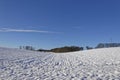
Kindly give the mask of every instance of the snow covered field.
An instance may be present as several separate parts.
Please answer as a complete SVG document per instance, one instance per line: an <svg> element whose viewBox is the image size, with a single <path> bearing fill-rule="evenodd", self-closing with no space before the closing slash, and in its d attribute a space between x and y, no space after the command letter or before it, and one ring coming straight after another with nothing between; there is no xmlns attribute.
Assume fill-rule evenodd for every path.
<svg viewBox="0 0 120 80"><path fill-rule="evenodd" d="M110 48L98 49L82 51L77 52L65 53L59 53L61 54L55 53L47 53L28 51L15 49L5 48L0 47L0 80L113 80L120 80L120 48Z"/></svg>

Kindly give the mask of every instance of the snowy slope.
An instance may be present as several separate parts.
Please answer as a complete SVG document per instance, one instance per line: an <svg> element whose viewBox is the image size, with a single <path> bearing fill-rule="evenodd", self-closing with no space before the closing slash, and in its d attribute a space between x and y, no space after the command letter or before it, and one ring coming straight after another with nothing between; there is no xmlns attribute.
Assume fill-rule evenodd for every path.
<svg viewBox="0 0 120 80"><path fill-rule="evenodd" d="M29 51L22 50L16 49L4 48L0 47L0 80L110 80L114 79L116 80L120 80L120 48L110 48L98 49L82 51L77 52L65 53L56 54L54 53L45 53Z"/></svg>

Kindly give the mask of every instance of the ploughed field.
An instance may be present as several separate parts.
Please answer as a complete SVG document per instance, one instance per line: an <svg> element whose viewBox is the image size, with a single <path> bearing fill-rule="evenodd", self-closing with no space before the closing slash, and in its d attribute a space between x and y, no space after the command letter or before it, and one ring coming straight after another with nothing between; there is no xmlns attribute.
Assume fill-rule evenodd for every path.
<svg viewBox="0 0 120 80"><path fill-rule="evenodd" d="M5 48L0 47L0 80L109 80L111 79L120 80L120 48L111 48L97 49L81 51L76 52L62 53L50 53L40 52L21 50L17 49Z"/></svg>

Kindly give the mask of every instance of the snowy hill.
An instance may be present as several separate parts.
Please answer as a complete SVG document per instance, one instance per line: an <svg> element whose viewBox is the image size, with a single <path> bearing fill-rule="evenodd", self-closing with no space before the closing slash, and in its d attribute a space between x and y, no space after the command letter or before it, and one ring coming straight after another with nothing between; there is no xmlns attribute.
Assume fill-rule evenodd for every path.
<svg viewBox="0 0 120 80"><path fill-rule="evenodd" d="M4 48L0 47L0 80L107 80L111 79L120 80L120 48L110 48L98 49L82 51L77 52L65 53L56 54L54 53L45 53L30 51L21 50L17 49Z"/></svg>

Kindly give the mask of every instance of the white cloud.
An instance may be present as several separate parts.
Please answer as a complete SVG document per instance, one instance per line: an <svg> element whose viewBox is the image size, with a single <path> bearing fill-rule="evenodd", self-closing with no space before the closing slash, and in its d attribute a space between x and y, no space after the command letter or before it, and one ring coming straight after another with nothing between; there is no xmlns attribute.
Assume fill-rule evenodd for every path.
<svg viewBox="0 0 120 80"><path fill-rule="evenodd" d="M47 31L41 30L32 30L20 29L16 29L6 28L2 28L1 30L0 28L0 32L20 32L33 33L60 33L58 32Z"/></svg>

